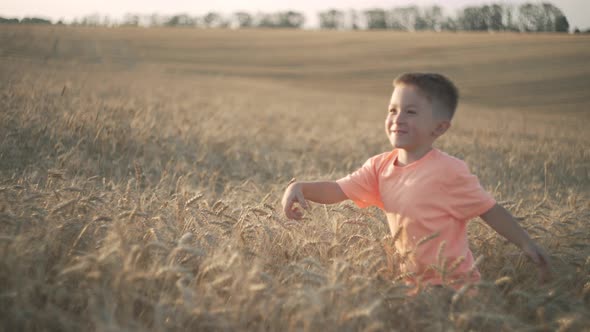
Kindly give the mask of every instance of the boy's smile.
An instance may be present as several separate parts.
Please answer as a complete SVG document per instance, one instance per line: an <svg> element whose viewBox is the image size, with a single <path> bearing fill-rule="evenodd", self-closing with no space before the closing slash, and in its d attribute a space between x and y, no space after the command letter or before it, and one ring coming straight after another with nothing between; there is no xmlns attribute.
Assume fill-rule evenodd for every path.
<svg viewBox="0 0 590 332"><path fill-rule="evenodd" d="M390 101L388 109L388 114L385 121L385 127L386 133L393 147L401 149L400 159L401 163L412 162L419 159L430 150L435 139L447 130L449 122L439 118L434 115L433 105L416 87L408 85L400 85L395 88ZM441 133L441 123L444 128Z"/></svg>

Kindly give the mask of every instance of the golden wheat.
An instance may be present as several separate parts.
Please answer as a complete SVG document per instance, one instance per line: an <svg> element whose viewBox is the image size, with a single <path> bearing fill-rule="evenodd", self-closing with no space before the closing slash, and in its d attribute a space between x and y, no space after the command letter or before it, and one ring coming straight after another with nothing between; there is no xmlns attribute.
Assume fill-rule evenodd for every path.
<svg viewBox="0 0 590 332"><path fill-rule="evenodd" d="M590 235L586 224L590 215L590 137L587 130L590 49L587 36L497 34L283 31L252 30L128 29L2 26L0 30L0 273L0 318L2 330L111 331L242 330L410 331L443 330L584 330L590 325ZM446 73L458 82L463 99L452 129L437 142L438 147L467 161L486 189L511 210L550 255L555 277L546 285L537 285L534 265L480 221L469 223L469 239L483 280L454 291L449 287L433 288L409 297L398 265L412 253L397 253L395 245L403 236L403 226L391 234L385 217L375 209L360 210L349 203L320 208L313 205L302 221L287 221L279 201L290 180L337 179L358 168L370 156L390 148L380 129L392 78L401 71L426 69ZM445 242L438 244L436 269L447 279L466 258L445 258ZM436 232L416 242L420 247L436 242Z"/></svg>

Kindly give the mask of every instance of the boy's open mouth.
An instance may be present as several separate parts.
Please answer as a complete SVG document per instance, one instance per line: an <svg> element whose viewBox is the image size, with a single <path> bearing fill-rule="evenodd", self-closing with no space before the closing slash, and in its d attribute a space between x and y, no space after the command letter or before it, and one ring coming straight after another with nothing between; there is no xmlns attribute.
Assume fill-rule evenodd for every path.
<svg viewBox="0 0 590 332"><path fill-rule="evenodd" d="M391 130L391 133L396 134L404 134L408 132L404 130L394 129L396 130Z"/></svg>

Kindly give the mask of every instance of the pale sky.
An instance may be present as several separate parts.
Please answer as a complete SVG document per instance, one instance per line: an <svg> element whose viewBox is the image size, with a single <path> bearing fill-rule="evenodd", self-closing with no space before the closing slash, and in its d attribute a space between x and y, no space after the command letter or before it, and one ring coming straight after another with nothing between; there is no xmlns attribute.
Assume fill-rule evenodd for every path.
<svg viewBox="0 0 590 332"><path fill-rule="evenodd" d="M260 12L268 12L291 9L304 12L310 24L317 22L317 12L329 8L345 9L389 8L414 4L421 6L437 4L445 8L448 14L454 13L458 9L468 5L478 5L496 2L517 4L525 2L543 2L539 0L403 0L300 0L296 1L274 0L219 0L213 1L191 0L109 0L95 1L73 0L9 0L0 2L0 17L16 17L33 16L49 18L55 21L62 18L69 22L74 18L96 13L103 15L108 15L115 19L120 19L127 13L148 14L157 13L165 15L184 13L195 15L201 15L211 11L215 11L225 14L230 14L236 11L241 10L253 13ZM543 0L552 3L561 9L569 20L571 28L578 27L585 30L590 27L590 0Z"/></svg>

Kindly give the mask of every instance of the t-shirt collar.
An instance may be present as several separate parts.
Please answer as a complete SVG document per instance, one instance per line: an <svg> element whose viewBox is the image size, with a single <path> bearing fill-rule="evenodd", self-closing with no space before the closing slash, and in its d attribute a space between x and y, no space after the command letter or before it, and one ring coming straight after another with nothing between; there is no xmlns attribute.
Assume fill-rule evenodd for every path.
<svg viewBox="0 0 590 332"><path fill-rule="evenodd" d="M411 163L404 166L396 166L395 163L398 157L398 155L399 149L394 149L393 152L393 157L391 161L391 165L394 169L399 170L405 170L414 168L419 165L424 163L427 160L432 158L438 151L437 149L433 147L430 151L429 151L423 156L419 159Z"/></svg>

